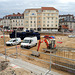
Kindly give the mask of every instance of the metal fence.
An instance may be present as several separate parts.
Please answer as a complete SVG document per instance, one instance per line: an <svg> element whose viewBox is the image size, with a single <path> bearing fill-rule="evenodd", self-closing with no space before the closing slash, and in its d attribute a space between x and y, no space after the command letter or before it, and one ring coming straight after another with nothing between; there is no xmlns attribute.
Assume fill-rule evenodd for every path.
<svg viewBox="0 0 75 75"><path fill-rule="evenodd" d="M2 33L4 34L2 35L1 36L2 39L3 37L4 45L0 45L2 47L4 47L4 50L0 51L0 53L4 54L5 56L5 60L7 60L7 56L10 57L8 56L16 55L16 59L18 54L17 49L17 43L16 46L8 48L6 48L6 43L5 34L4 29ZM16 49L16 53L11 53L13 54L7 55L7 53L8 51L12 49ZM15 34L15 39L16 37L16 32ZM16 31L16 30L15 29L15 31Z"/></svg>
<svg viewBox="0 0 75 75"><path fill-rule="evenodd" d="M29 51L30 51L30 55L33 51L37 52L38 51L28 49L24 49L24 51L22 51L18 52L18 50L17 43L15 47L8 48L6 49L5 39L5 35L3 31L4 46L5 58L5 60L7 60L7 56L11 56L12 54L14 56L15 54L17 59L18 55L23 56L36 60L47 63L48 65L49 63L49 71L44 75L47 75L51 70L51 68L61 69L61 71L64 67L64 71L65 70L71 73L75 74L75 49L71 48L61 48L61 47L57 49L57 51L53 53L52 54L50 49L50 53L39 52L41 56L43 53L43 55L47 55L47 59L46 57L43 61L43 59L32 56L25 54L24 53L24 52ZM16 53L15 53L8 55L7 55L7 51L11 49L15 49L14 48L16 49ZM16 37L16 32L15 34L15 39ZM0 53L1 53L1 52L0 51Z"/></svg>
<svg viewBox="0 0 75 75"><path fill-rule="evenodd" d="M75 57L75 55L72 57L72 58L69 58L64 56L64 53L62 57L61 55L58 55L58 53L61 54L61 53L59 53L59 52L61 52L61 50L57 50L57 52L54 53L54 54L50 52L50 53L39 52L41 56L41 54L47 55L48 56L48 58L46 58L46 60L44 60L36 57L30 56L25 54L21 52L20 54L21 56L25 56L32 59L35 59L36 60L44 62L50 65L49 70L45 75L47 75L51 71L51 68L54 68L55 67L56 69L60 69L63 70L64 69L65 71L72 72L72 73L75 73L74 71L75 71L75 59L73 57ZM24 49L25 51L30 51L33 52L34 50L28 50L28 49ZM64 50L62 49L63 51L65 51L65 49ZM75 50L72 50L72 51L75 51ZM37 51L34 51L37 52ZM24 51L23 51L24 52ZM73 58L73 59L72 58ZM47 61L46 61L47 60ZM57 67L57 68L56 68Z"/></svg>

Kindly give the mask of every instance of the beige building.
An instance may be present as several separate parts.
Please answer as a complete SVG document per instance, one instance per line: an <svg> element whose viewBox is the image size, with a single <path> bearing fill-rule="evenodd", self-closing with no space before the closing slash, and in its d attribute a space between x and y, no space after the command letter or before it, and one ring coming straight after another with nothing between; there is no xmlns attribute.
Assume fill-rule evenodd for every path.
<svg viewBox="0 0 75 75"><path fill-rule="evenodd" d="M42 8L32 9L26 9L23 14L17 13L18 14L13 13L12 15L8 15L4 16L2 20L2 25L3 23L4 28L9 28L21 30L26 29L24 30L29 29L30 30L31 29L41 31L49 31L47 30L52 31L58 31L58 29L59 25L58 27L59 19L59 11L53 7L40 7Z"/></svg>
<svg viewBox="0 0 75 75"><path fill-rule="evenodd" d="M59 11L53 7L40 7L42 8L34 9L26 9L24 12L24 26L25 24L24 29L32 29L40 31L49 31L47 30L52 31L58 31L58 29L59 25L58 27L59 19Z"/></svg>
<svg viewBox="0 0 75 75"><path fill-rule="evenodd" d="M5 29L10 29L8 28L14 29L23 30L24 28L24 14L16 13L18 14L13 13L12 15L8 15L4 16L2 22Z"/></svg>

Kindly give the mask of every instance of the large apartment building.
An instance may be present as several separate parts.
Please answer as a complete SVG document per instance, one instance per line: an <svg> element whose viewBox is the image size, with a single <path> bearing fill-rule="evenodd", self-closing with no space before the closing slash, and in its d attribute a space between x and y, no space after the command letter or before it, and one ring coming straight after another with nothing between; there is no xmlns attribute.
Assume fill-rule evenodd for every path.
<svg viewBox="0 0 75 75"><path fill-rule="evenodd" d="M50 31L54 30L58 31L58 29L59 25L58 27L59 19L59 11L53 7L40 7L42 8L32 9L26 9L24 12L24 19L25 29L32 29L40 31L49 30Z"/></svg>
<svg viewBox="0 0 75 75"><path fill-rule="evenodd" d="M13 13L12 15L8 15L4 16L2 20L2 26L3 24L4 28L8 28L8 27L13 29L17 28L18 30L21 29L21 30L26 29L24 30L29 29L30 30L31 29L41 31L49 31L47 30L51 31L55 30L53 31L58 31L58 26L59 28L58 22L59 24L59 11L53 7L40 7L42 8L32 9L26 9L23 14L17 13L18 14Z"/></svg>

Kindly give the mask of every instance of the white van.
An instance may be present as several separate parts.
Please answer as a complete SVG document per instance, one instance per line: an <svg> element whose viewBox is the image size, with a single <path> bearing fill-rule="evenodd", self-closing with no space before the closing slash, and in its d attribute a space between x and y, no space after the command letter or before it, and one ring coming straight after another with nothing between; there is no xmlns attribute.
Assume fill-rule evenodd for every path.
<svg viewBox="0 0 75 75"><path fill-rule="evenodd" d="M10 46L14 45L19 44L21 43L21 39L19 38L13 38L8 41L6 43L7 46L12 45Z"/></svg>
<svg viewBox="0 0 75 75"><path fill-rule="evenodd" d="M26 48L30 49L32 47L37 45L37 37L28 37L24 38L23 42L21 44L21 48Z"/></svg>

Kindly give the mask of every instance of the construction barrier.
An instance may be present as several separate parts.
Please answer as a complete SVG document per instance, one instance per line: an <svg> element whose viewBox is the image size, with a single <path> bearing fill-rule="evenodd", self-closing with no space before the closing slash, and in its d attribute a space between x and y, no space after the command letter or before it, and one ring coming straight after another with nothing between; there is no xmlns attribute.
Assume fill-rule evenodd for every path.
<svg viewBox="0 0 75 75"><path fill-rule="evenodd" d="M48 57L50 57L50 58L46 58L46 60L40 59L36 57L31 56L23 54L24 51L31 51L31 52L34 52L34 50L28 50L28 49L24 49L24 51L23 52L21 51L21 53L20 54L21 56L24 56L29 58L34 59L39 61L45 62L45 63L50 64L50 68L49 68L49 71L46 74L47 75L51 71L51 68L53 68L53 67L57 67L57 69L60 68L60 70L65 70L65 71L68 71L69 72L72 71L74 73L75 70L75 59L74 59L75 56L73 52L72 56L70 57L70 55L71 53L69 53L70 51L75 51L75 49L69 48L69 51L68 48L62 48L60 49L60 47L58 48L58 52L56 52L53 54L51 53L52 51L50 52L50 54L49 53L39 52L41 56L41 54L47 55ZM68 54L66 54L66 51L68 51ZM59 54L64 53L62 55ZM36 53L37 51L35 51ZM48 60L48 61L45 61ZM70 58L69 57L70 57ZM72 57L72 58L71 58Z"/></svg>
<svg viewBox="0 0 75 75"><path fill-rule="evenodd" d="M43 60L43 59L28 55L27 55L22 52L28 51L33 52L35 51L37 54L37 51L33 50L28 49L24 49L24 51L23 51L18 52L17 50L21 47L16 44L16 46L15 47L7 48L6 50L5 39L5 35L3 32L3 36L0 38L4 38L4 47L5 55L5 59L6 61L7 57L9 57L13 55L14 56L15 54L17 59L18 55L23 56L36 60L47 63L48 65L49 63L49 67L50 66L48 70L50 70L44 75L46 75L50 72L53 67L56 67L58 70L58 66L61 70L65 70L72 73L73 74L75 74L75 52L74 54L75 50L75 49L71 48L66 48L68 47L63 48L59 47L60 48L56 48L59 49L52 54L52 50L50 50L50 53L38 52L39 53L41 54L39 55L43 54L48 56L48 58L44 58L47 60ZM15 48L16 50L16 53L13 53L9 55L7 55L7 51ZM57 43L61 44L62 43L64 42L57 41ZM16 33L15 34L16 36ZM15 36L15 38L16 38L16 37Z"/></svg>

